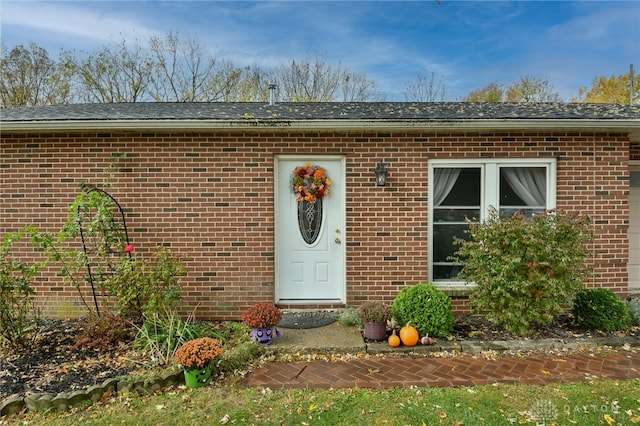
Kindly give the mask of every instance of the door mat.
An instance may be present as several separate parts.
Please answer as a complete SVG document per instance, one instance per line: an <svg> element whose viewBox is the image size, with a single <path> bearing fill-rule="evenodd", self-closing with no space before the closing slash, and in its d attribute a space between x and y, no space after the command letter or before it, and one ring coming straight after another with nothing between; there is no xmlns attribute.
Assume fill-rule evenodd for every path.
<svg viewBox="0 0 640 426"><path fill-rule="evenodd" d="M277 325L277 327L284 328L288 328L305 329L322 327L334 323L338 318L338 313L327 311L301 311L299 312L283 312L281 321Z"/></svg>

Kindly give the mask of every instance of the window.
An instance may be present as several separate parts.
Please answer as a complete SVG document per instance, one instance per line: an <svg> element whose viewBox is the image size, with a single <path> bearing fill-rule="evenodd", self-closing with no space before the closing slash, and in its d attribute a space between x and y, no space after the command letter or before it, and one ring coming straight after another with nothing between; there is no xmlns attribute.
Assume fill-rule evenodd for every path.
<svg viewBox="0 0 640 426"><path fill-rule="evenodd" d="M431 282L443 284L460 284L457 276L463 265L453 262L450 258L458 248L453 242L458 238L466 238L467 219L483 221L492 209L497 209L501 215L510 216L518 212L527 215L538 213L555 207L555 160L532 159L530 160L495 160L487 161L469 160L465 161L431 160L429 166L429 276Z"/></svg>

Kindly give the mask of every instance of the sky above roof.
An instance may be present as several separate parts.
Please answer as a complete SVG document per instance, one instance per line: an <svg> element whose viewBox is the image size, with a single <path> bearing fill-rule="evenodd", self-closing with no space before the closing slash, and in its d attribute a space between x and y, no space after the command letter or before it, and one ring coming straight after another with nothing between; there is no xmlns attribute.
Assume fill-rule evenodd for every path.
<svg viewBox="0 0 640 426"><path fill-rule="evenodd" d="M3 0L0 5L2 44L8 48L33 42L46 49L54 58L61 49L89 52L110 43L117 43L124 37L146 43L151 36L163 36L172 31L185 38L192 37L208 48L211 54L240 66L257 64L266 68L294 59L319 57L331 64L339 64L353 72L361 73L377 83L380 96L389 101L403 101L406 83L415 82L417 75L434 76L444 84L446 101L457 101L471 91L493 82L508 84L527 76L548 80L565 101L577 96L579 87L590 87L594 77L628 74L630 63L640 70L640 1L457 1L453 0L381 1L55 1Z"/></svg>

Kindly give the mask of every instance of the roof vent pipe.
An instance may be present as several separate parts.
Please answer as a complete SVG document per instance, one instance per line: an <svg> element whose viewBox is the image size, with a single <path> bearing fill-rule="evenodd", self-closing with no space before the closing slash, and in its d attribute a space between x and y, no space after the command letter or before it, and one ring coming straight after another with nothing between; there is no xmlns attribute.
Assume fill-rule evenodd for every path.
<svg viewBox="0 0 640 426"><path fill-rule="evenodd" d="M276 84L269 84L269 105L271 106L275 105L275 100Z"/></svg>

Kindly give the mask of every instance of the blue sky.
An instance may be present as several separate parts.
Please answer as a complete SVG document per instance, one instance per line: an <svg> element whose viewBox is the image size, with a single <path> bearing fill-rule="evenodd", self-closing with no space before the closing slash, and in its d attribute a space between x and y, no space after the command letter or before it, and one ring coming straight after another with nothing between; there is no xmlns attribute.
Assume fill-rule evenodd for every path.
<svg viewBox="0 0 640 426"><path fill-rule="evenodd" d="M219 58L229 60L238 66L257 64L267 67L290 60L319 56L330 63L338 63L354 72L363 73L377 82L379 91L389 101L402 101L405 83L415 81L417 74L435 75L444 82L446 93L445 100L454 101L491 82L512 83L524 75L547 79L566 101L577 94L579 87L590 86L594 77L627 74L631 62L640 70L640 1L440 1L280 1L54 1L2 0L0 6L2 43L7 47L33 42L46 48L54 57L60 49L90 51L106 44L133 37L145 43L151 35L165 36L169 31L196 38Z"/></svg>

